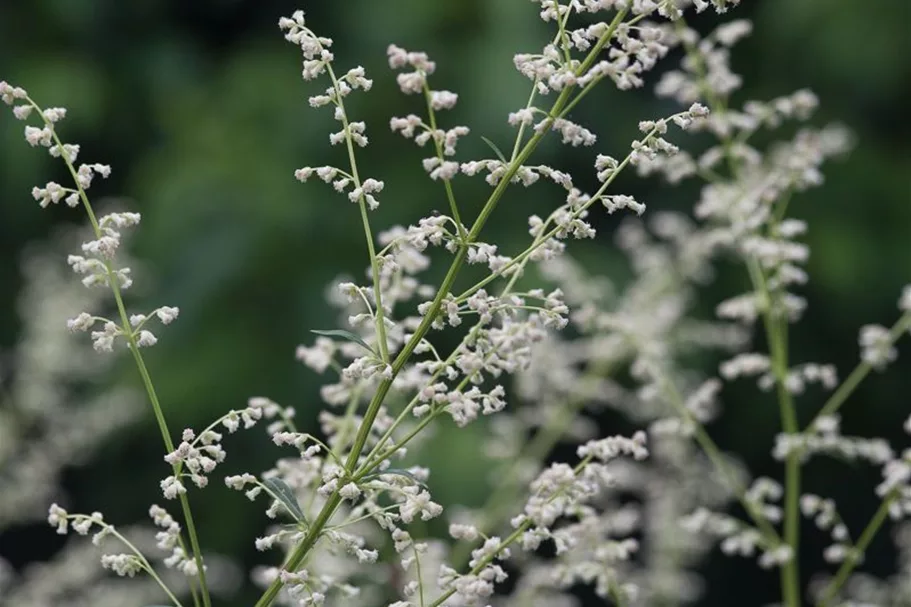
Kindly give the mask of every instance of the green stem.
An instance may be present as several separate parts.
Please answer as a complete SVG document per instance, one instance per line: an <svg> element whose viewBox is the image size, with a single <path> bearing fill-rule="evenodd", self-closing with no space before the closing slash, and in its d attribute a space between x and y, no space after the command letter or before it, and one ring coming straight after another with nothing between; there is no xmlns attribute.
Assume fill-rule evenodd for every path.
<svg viewBox="0 0 911 607"><path fill-rule="evenodd" d="M156 572L148 560L137 547L124 536L113 526L103 522L100 522L89 516L76 514L67 516L72 520L87 519L115 537L122 543L137 557L143 569L158 585L163 590L175 607L182 607L182 603L172 592Z"/></svg>
<svg viewBox="0 0 911 607"><path fill-rule="evenodd" d="M202 556L202 552L188 498L184 492L178 495L193 553L193 557L197 567L200 586L204 607L210 607L211 603ZM174 446L171 440L159 401L149 373L137 346L131 337L131 351L147 392L160 427L166 448L169 454L174 451ZM179 464L175 464L172 468L175 476L179 478L180 470Z"/></svg>
<svg viewBox="0 0 911 607"><path fill-rule="evenodd" d="M103 259L107 279L113 295L121 322L121 329L140 373L168 454L175 450L158 397L142 356L124 304L118 279L109 260ZM103 235L89 199L79 180L77 171L65 150L53 124L46 120L42 110L32 99L28 98L28 102L36 109L49 130L75 184L96 238L101 238ZM180 494L179 496L188 532L193 550L205 607L212 606L207 586L201 552L186 494ZM176 477L179 476L179 467L175 465L171 467Z"/></svg>
<svg viewBox="0 0 911 607"><path fill-rule="evenodd" d="M809 430L821 417L835 414L870 372L873 366L862 360L827 401L811 422L806 426ZM893 326L890 330L890 343L895 343L899 337L911 328L911 312L906 312Z"/></svg>
<svg viewBox="0 0 911 607"><path fill-rule="evenodd" d="M385 320L381 294L380 271L379 264L375 249L374 240L369 220L365 193L358 198L358 203L369 254L373 284L376 317L375 322L378 343L381 357L384 363L388 364L390 359L386 334ZM339 84L331 65L327 63L327 71L331 79L336 95L337 106L341 111L341 116L352 179L356 188L362 187L358 172L353 140L350 134L350 127L342 96L339 90Z"/></svg>
<svg viewBox="0 0 911 607"><path fill-rule="evenodd" d="M745 261L753 288L760 301L760 305L771 361L771 368L775 381L782 431L791 435L799 434L800 430L793 398L787 386L788 364L787 322L786 311L779 306L774 293L769 288L765 274L757 258L749 257ZM800 452L793 449L786 457L785 468L784 540L792 551L792 557L780 568L780 580L782 597L787 607L800 607L801 603L799 564L800 516L799 504L801 477ZM735 164L732 169L736 177L737 168Z"/></svg>
<svg viewBox="0 0 911 607"><path fill-rule="evenodd" d="M445 157L443 148L440 142L435 136L437 130L438 130L435 111L432 102L432 94L425 77L423 88L429 120L430 120L430 127L437 157L441 164L445 162ZM449 179L442 179L443 183L456 227L460 239L466 239L465 228L461 219L451 182Z"/></svg>
<svg viewBox="0 0 911 607"><path fill-rule="evenodd" d="M471 569L467 575L477 575L493 561L502 550L508 547L524 534L531 527L532 523L531 519L526 519L505 539L500 542L496 550L491 551L491 553L480 561ZM439 596L429 607L439 607L456 592L456 588L452 587ZM574 474L578 475L588 464L592 460L592 456L587 456L574 467ZM551 497L551 501L562 494L562 490Z"/></svg>
<svg viewBox="0 0 911 607"><path fill-rule="evenodd" d="M756 259L748 258L746 262L754 290L760 297L764 324L771 357L772 372L775 377L782 431L788 434L800 433L794 403L786 384L788 361L787 332L787 319L783 310L778 310L769 289L762 269ZM780 577L783 601L787 607L800 607L799 542L800 521L799 500L801 478L800 455L796 450L787 456L785 466L784 540L792 550L792 557L781 566ZM726 110L726 100L714 92L708 84L706 66L701 53L687 36L680 36L686 52L692 63L702 93L713 113L723 114ZM722 145L732 179L737 180L740 168L734 156L730 134L722 137ZM678 34L687 26L681 18L677 23ZM780 210L778 214L773 216L773 222L782 218L784 212Z"/></svg>
<svg viewBox="0 0 911 607"><path fill-rule="evenodd" d="M670 379L663 374L660 379L670 403L682 419L693 427L695 439L715 467L722 475L748 515L764 536L767 543L771 546L779 545L782 540L774 528L746 497L746 490L740 483L735 474L725 460L721 451L705 430L701 423L695 419L687 408L682 396Z"/></svg>
<svg viewBox="0 0 911 607"><path fill-rule="evenodd" d="M879 529L888 517L890 507L899 494L894 492L886 497L862 533L854 547L841 565L832 581L828 584L823 593L823 598L816 604L820 607L827 607L842 586L847 580L877 533Z"/></svg>

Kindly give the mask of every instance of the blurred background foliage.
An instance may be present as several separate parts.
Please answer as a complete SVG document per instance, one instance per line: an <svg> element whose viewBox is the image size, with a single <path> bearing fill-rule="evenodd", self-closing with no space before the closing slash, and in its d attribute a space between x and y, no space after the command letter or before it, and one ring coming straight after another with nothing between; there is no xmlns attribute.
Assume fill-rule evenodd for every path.
<svg viewBox="0 0 911 607"><path fill-rule="evenodd" d="M388 131L389 117L420 111L419 99L402 97L384 60L387 43L427 51L439 66L431 85L460 93L458 108L443 115L444 125L468 124L473 133L460 147L460 159L491 155L480 135L506 146L513 136L505 115L525 103L529 84L512 67L512 54L537 51L551 35L531 3L520 0L191 0L5 0L0 3L0 77L26 88L39 103L68 107L63 140L83 144L82 160L113 164L113 176L91 190L95 198L129 196L125 204L144 215L131 251L141 261L133 299L136 308L179 305L181 320L160 333L161 343L149 353L149 362L173 431L187 426L198 427L256 394L296 407L303 425L314 425L320 378L293 361L294 347L311 340L310 329L338 326L324 296L327 285L339 274L362 276L367 258L355 208L322 184L300 185L291 174L299 166L341 163L342 150L328 147L331 113L308 109L306 98L325 85L301 82L298 50L284 42L276 26L278 18L302 7L316 32L332 37L339 66L364 65L375 89L350 97L351 114L367 122L371 145L361 153L361 171L387 181L376 226L411 222L446 203L439 185L428 180L418 164L423 153ZM836 363L843 375L857 362L856 329L866 322L892 323L900 287L911 279L911 122L909 118L911 9L907 0L764 0L749 2L728 16L754 18L755 33L735 50L734 65L747 84L734 100L767 99L809 86L823 101L814 123L843 122L857 135L851 157L826 168L827 184L796 199L792 213L810 222L809 314L793 332L794 359ZM82 223L82 211L60 206L41 211L30 197L31 187L51 179L66 183L62 165L22 141L22 124L5 114L0 125L0 349L11 349L18 339L17 294L21 286L20 255L29 245L52 237L56 226ZM150 502L160 500L157 481L163 474L160 440L150 415L109 444L89 467L68 471L65 484L75 511L102 509L115 524L140 520ZM579 176L590 175L594 153L625 154L639 120L677 111L645 90L622 93L603 86L572 115L600 136L595 149L570 149L549 138L537 158ZM712 429L722 446L737 447L755 472L779 476L767 453L779 419L771 397L746 388L726 391L726 415ZM843 413L849 433L899 438L899 423L911 406L911 347L903 346L904 361L864 385ZM192 496L208 549L243 556L245 566L262 561L250 542L264 522L258 507L216 485ZM433 487L441 501L479 502L483 495L475 432L445 435L445 450L424 454L435 469ZM509 193L492 219L487 238L507 253L525 245L525 217L553 206L556 190L542 185ZM872 512L874 472L817 467L809 488L839 498L844 516L858 528ZM767 582L770 601L777 584L745 562L713 559L705 605L744 605L738 593L750 580ZM0 553L18 566L51 555L60 542L50 529L37 525L0 531ZM224 473L267 468L278 454L258 431L230 439ZM690 210L697 190L626 178L618 185L655 209ZM574 243L574 253L593 270L623 277L623 262L609 241L614 218L596 220L601 235L594 243ZM702 312L709 314L715 301L746 288L745 276L731 270L708 289ZM475 214L488 187L480 179L461 179L455 184L467 216ZM867 561L872 569L888 570L888 542L881 540ZM800 400L805 418L821 401L817 393ZM692 23L709 30L720 18L705 15ZM121 381L136 384L135 369L124 364ZM249 592L235 604L250 604Z"/></svg>

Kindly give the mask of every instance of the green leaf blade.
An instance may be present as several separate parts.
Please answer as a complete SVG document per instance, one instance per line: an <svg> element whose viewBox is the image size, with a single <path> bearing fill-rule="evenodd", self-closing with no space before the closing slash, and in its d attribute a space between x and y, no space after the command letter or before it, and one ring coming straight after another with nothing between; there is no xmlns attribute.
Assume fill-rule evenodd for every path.
<svg viewBox="0 0 911 607"><path fill-rule="evenodd" d="M285 508L298 523L302 522L306 523L306 516L298 503L295 493L282 479L276 478L263 479L263 484L267 489Z"/></svg>
<svg viewBox="0 0 911 607"><path fill-rule="evenodd" d="M311 330L311 333L323 336L338 338L359 344L370 352L375 354L372 348L359 336L347 330L335 329L333 330Z"/></svg>

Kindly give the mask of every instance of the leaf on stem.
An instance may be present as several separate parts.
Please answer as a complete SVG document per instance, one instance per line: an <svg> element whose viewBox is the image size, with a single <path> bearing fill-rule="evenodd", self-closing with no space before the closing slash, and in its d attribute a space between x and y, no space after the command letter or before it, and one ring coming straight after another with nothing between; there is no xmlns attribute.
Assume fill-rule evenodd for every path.
<svg viewBox="0 0 911 607"><path fill-rule="evenodd" d="M356 343L367 349L370 353L375 354L372 348L359 336L347 330L336 329L334 330L311 330L311 333L329 337L336 337L348 341Z"/></svg>
<svg viewBox="0 0 911 607"><path fill-rule="evenodd" d="M508 161L505 156L497 146L489 139L481 135L481 138L494 152L497 156L504 164L508 164Z"/></svg>
<svg viewBox="0 0 911 607"><path fill-rule="evenodd" d="M263 484L272 496L282 503L287 511L294 517L296 521L306 523L306 517L298 502L293 490L282 480L277 478L264 479Z"/></svg>

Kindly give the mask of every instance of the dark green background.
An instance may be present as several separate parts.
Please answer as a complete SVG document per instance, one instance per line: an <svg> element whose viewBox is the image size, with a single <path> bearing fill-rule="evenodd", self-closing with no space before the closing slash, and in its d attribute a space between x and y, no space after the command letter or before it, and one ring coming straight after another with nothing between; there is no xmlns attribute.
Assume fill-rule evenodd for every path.
<svg viewBox="0 0 911 607"><path fill-rule="evenodd" d="M0 78L22 86L41 104L66 106L70 113L60 129L66 140L83 144L82 161L112 163L114 175L91 190L95 197L122 195L144 216L132 250L143 262L136 306L177 305L182 313L148 357L172 429L200 425L255 394L297 407L301 420L316 419L319 377L293 361L294 346L310 340L309 329L337 326L323 291L336 274L361 275L366 259L356 208L321 183L300 185L291 174L300 165L342 164L342 150L329 148L330 113L309 109L306 99L326 85L301 82L298 50L281 39L276 20L301 6L318 33L332 37L339 67L363 64L376 87L350 98L352 116L366 121L372 144L359 156L363 173L386 180L376 227L408 222L445 205L441 187L424 176L415 146L388 132L388 118L421 110L418 100L401 96L384 61L388 42L427 52L439 65L431 85L460 93L458 108L442 116L445 125L468 124L474 133L460 145L461 159L490 155L479 134L502 143L513 140L505 115L525 103L529 84L511 67L514 52L535 52L551 36L531 3L521 0L341 0L334 2L96 0L3 0L0 4ZM809 314L793 334L794 359L836 363L844 375L857 361L856 330L864 322L892 323L900 287L911 280L911 158L909 4L904 0L761 0L729 14L755 18L755 33L735 50L734 65L748 84L734 101L769 98L810 86L823 101L815 122L842 121L854 131L858 144L848 159L826 167L827 184L796 199L792 213L810 222ZM6 114L0 125L0 349L16 344L18 324L13 303L21 283L19 256L25 244L45 239L55 225L82 222L82 212L62 206L41 211L29 191L50 179L66 183L61 165L22 141L22 124ZM138 521L158 494L157 481L163 474L160 442L150 417L109 445L90 468L70 471L65 479L77 510L103 509L113 522ZM604 86L573 113L600 137L595 151L623 157L639 120L677 111L645 90L621 94ZM731 391L724 419L712 429L722 446L739 450L756 471L777 476L780 469L766 457L779 419L771 398L746 389ZM257 507L217 485L193 496L206 547L259 562L250 544L263 522ZM901 362L863 388L844 411L847 432L900 439L899 424L911 408L909 367ZM471 456L478 436L471 431L447 437L447 453L432 453L437 497L478 502L483 495ZM875 473L821 466L811 469L810 489L836 496L855 531L872 512ZM487 239L508 252L525 245L525 217L553 205L553 189L539 187L509 194L492 219ZM711 589L704 605L741 605L744 583L761 589L754 604L774 598L777 581L745 562L714 559L708 572ZM0 553L18 563L53 551L57 537L41 526L0 531ZM230 440L224 471L261 470L278 456L264 436L256 432ZM619 185L653 208L690 210L695 190L627 179ZM588 175L595 150L563 149L551 138L537 158L578 175ZM622 267L608 237L613 221L599 220L600 239L574 249L595 270ZM463 206L473 217L487 188L481 179L455 182ZM743 275L730 272L707 292L707 303L747 288ZM888 542L877 542L867 561L874 570L889 571ZM800 400L805 419L820 402L816 394ZM704 15L694 24L709 29L718 17ZM123 381L135 382L135 370L124 364Z"/></svg>

